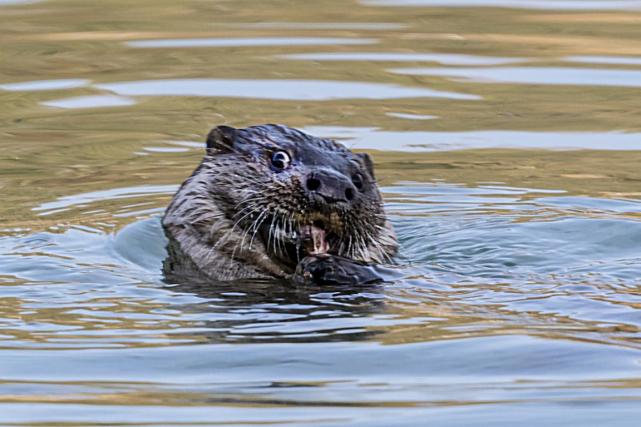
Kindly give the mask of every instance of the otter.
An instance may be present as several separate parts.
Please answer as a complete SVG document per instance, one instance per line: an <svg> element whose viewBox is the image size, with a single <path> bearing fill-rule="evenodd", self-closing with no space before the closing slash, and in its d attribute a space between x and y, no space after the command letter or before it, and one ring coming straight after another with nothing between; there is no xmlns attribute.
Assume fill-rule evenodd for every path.
<svg viewBox="0 0 641 427"><path fill-rule="evenodd" d="M331 269L331 281L341 281L341 271L356 278L361 265L365 280L373 279L373 274L367 268L367 264L380 264L391 261L398 248L396 235L386 216L369 154L355 153L333 140L315 137L283 125L267 124L240 129L224 126L213 127L206 139L206 152L203 160L175 194L162 220L162 224L168 239L168 256L164 264L165 275L195 275L217 281L272 278L290 279L297 283L307 283L312 280L324 281L322 272Z"/></svg>

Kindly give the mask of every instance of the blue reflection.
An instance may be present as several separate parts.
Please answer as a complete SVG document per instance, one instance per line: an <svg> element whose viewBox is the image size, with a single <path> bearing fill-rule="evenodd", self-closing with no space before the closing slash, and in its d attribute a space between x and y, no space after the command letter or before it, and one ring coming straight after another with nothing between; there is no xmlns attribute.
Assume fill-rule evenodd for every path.
<svg viewBox="0 0 641 427"><path fill-rule="evenodd" d="M598 69L561 67L502 67L480 68L441 68L417 67L415 68L397 68L389 71L398 74L424 76L439 76L470 81L478 83L503 83L557 85L600 86L641 87L641 71L631 70Z"/></svg>
<svg viewBox="0 0 641 427"><path fill-rule="evenodd" d="M480 96L421 88L400 86L396 84L343 81L307 80L262 80L240 79L168 79L166 80L147 80L100 84L95 86L101 89L111 91L123 96L184 96L250 98L263 99L315 101L342 99L388 99L421 97L444 98L460 100L479 100Z"/></svg>

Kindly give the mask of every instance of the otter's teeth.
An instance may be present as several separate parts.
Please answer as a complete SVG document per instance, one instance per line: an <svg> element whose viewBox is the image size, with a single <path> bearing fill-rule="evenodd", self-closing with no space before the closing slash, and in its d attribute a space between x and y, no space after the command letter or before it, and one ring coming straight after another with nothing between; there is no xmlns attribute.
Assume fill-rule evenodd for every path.
<svg viewBox="0 0 641 427"><path fill-rule="evenodd" d="M301 244L306 253L313 255L324 254L329 251L329 245L326 239L325 231L321 228L314 225L306 225L301 228Z"/></svg>

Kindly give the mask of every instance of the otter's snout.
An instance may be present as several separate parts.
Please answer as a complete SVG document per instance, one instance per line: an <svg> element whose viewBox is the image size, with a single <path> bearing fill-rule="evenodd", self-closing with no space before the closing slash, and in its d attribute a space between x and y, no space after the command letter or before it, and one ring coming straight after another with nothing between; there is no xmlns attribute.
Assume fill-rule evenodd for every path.
<svg viewBox="0 0 641 427"><path fill-rule="evenodd" d="M356 198L357 191L351 180L342 174L332 170L323 169L313 171L307 175L305 182L305 189L310 194L321 196L327 203L334 203L339 202L350 203Z"/></svg>

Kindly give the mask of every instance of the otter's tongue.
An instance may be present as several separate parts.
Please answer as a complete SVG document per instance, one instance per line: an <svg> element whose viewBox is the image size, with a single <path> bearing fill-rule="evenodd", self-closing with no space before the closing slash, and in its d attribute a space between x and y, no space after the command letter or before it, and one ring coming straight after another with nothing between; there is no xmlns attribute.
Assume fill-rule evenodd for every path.
<svg viewBox="0 0 641 427"><path fill-rule="evenodd" d="M326 233L323 229L314 225L306 225L301 228L301 240L300 244L306 253L312 255L324 254L328 252L329 248L329 245L326 239Z"/></svg>

